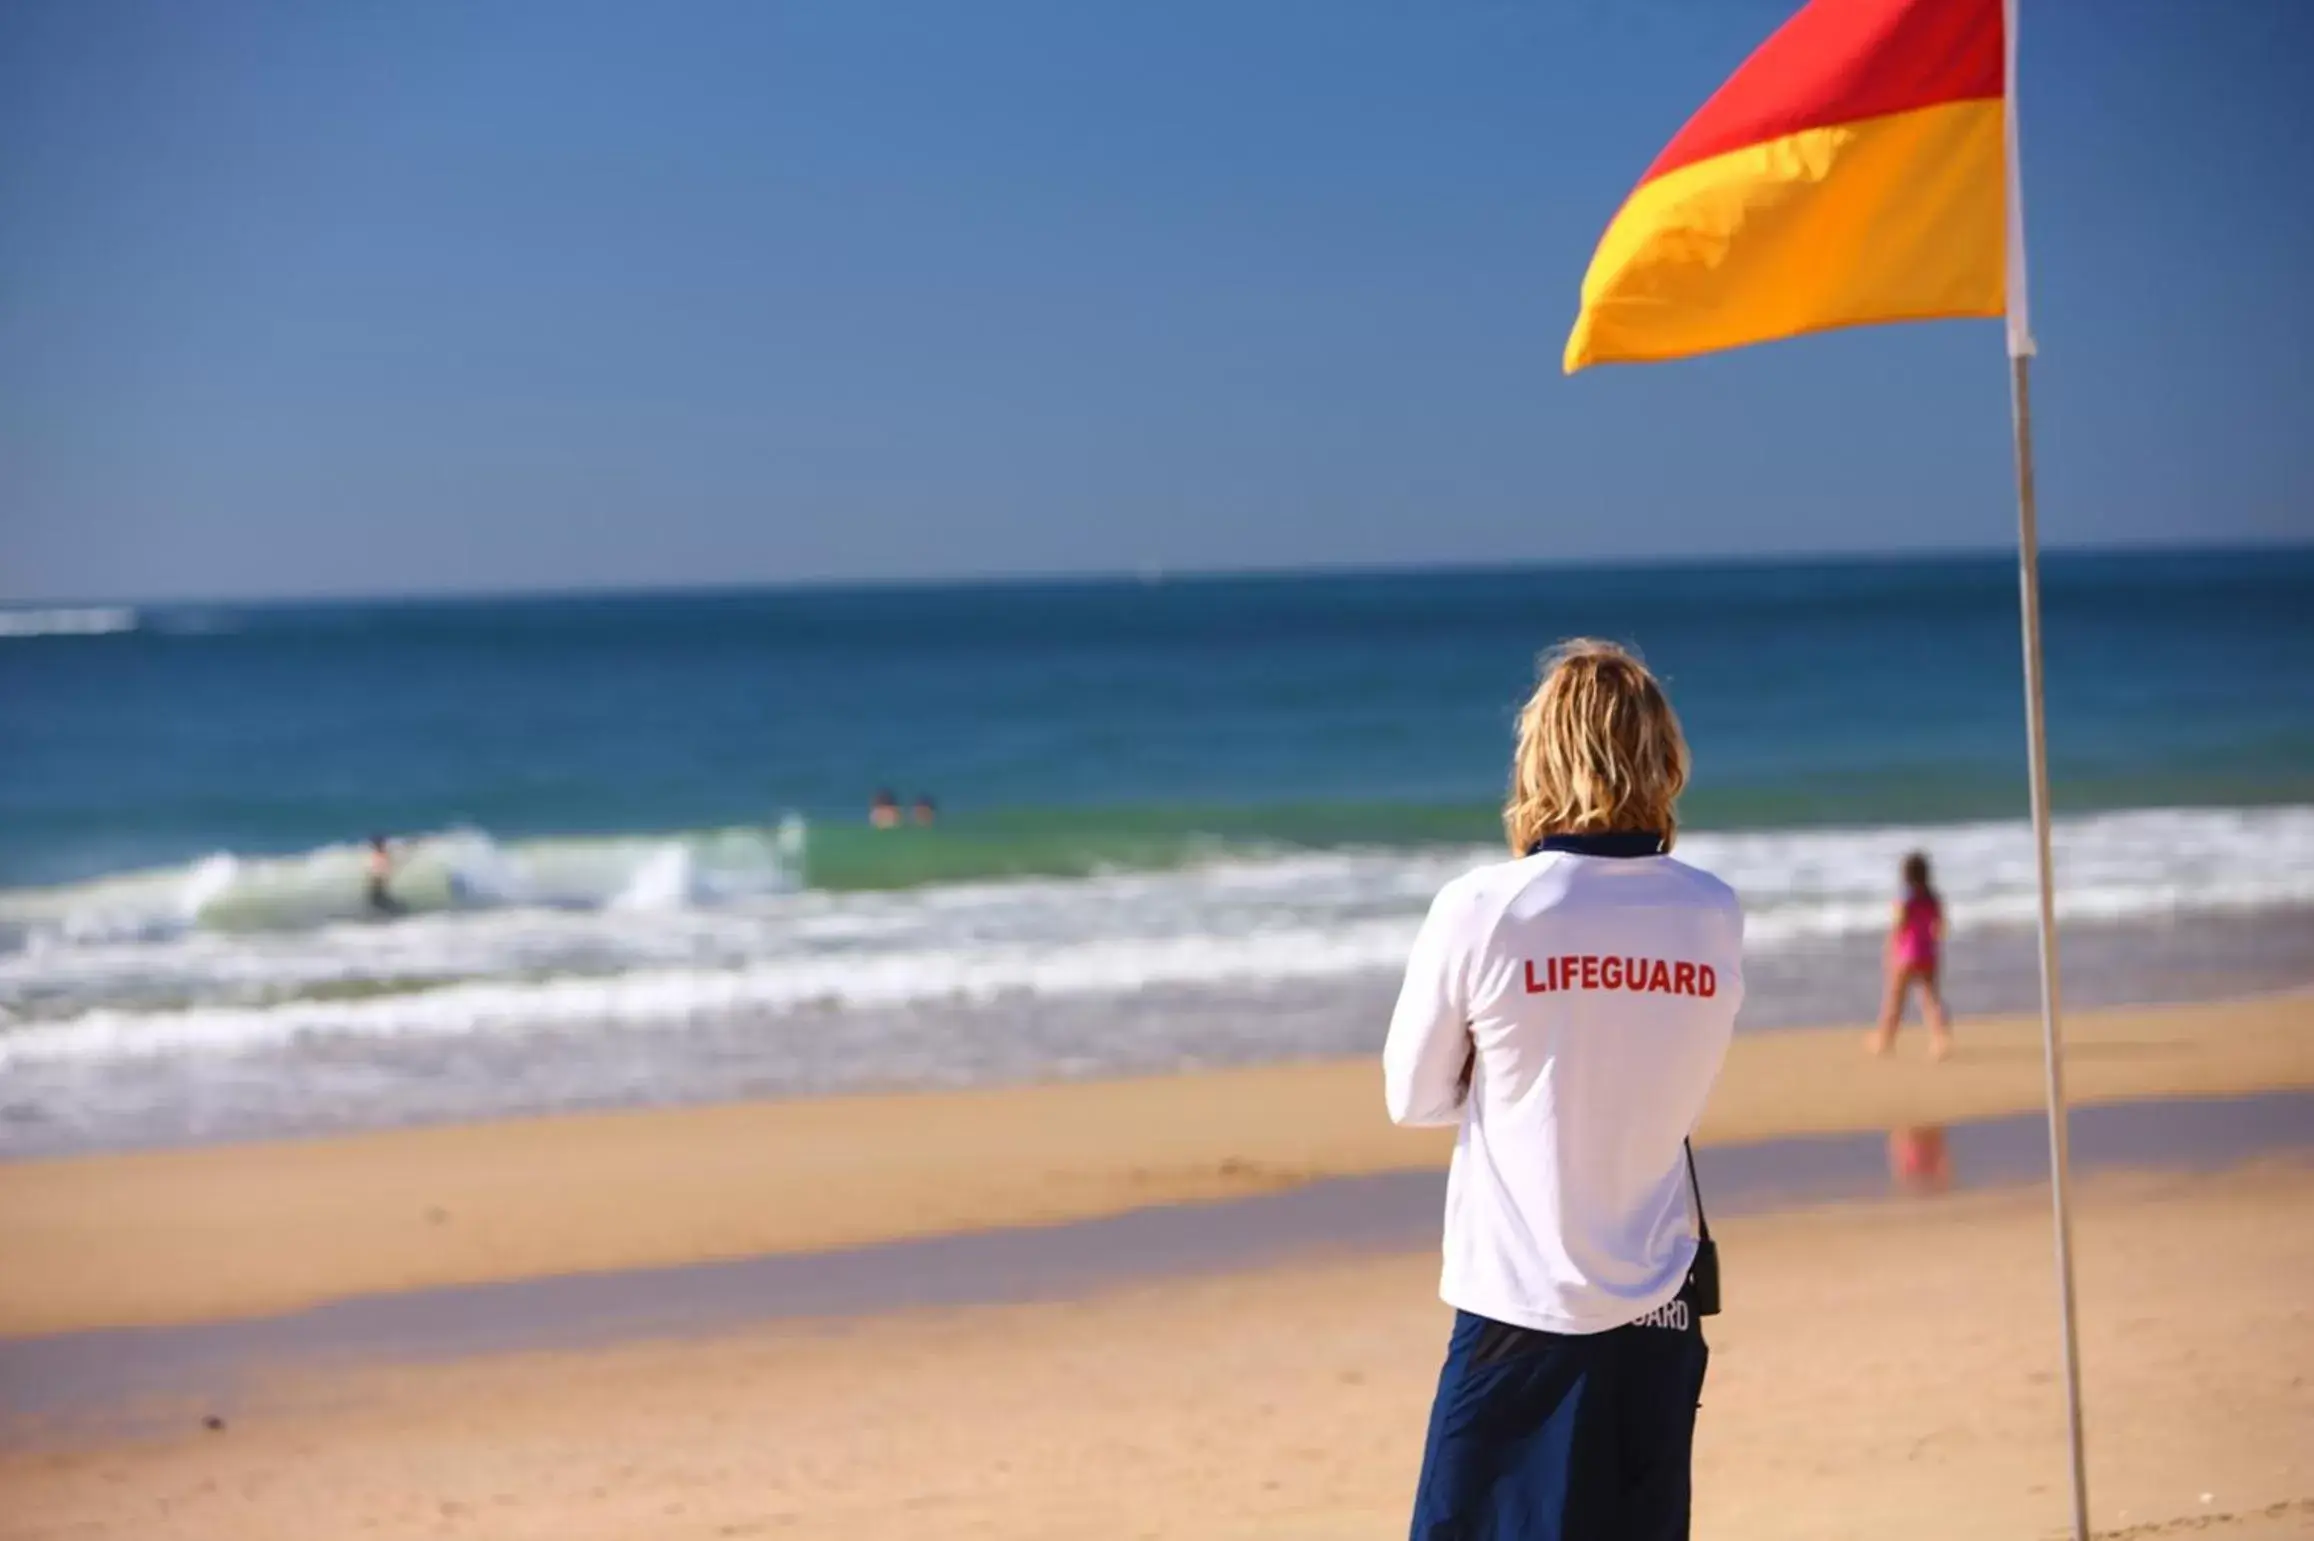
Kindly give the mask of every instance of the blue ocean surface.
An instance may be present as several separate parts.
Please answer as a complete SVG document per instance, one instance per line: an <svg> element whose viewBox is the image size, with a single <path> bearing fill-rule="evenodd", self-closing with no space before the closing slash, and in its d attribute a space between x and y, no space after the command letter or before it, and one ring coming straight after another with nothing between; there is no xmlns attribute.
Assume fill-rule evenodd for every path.
<svg viewBox="0 0 2314 1541"><path fill-rule="evenodd" d="M1428 894L1493 851L1512 717L1550 640L1585 633L1636 643L1669 682L1696 752L1683 849L1744 891L1757 975L1791 984L1756 1000L1776 1020L1847 1015L1905 849L1931 850L1963 937L2004 958L2032 914L2015 568L2002 557L299 605L93 606L0 614L0 1151L622 1101L1077 1073L1362 1048ZM2055 555L2045 562L2049 707L2066 917L2141 959L2188 935L2267 938L2197 990L2294 982L2314 901L2314 550ZM374 831L401 841L391 917L369 906L359 843ZM936 825L876 831L864 816L874 789L937 799ZM1840 958L1836 991L1810 961Z"/></svg>

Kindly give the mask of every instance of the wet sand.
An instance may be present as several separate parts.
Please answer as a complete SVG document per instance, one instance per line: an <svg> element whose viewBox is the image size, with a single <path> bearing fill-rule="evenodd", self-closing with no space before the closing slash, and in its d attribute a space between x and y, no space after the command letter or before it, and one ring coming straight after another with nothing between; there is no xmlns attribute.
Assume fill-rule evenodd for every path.
<svg viewBox="0 0 2314 1541"><path fill-rule="evenodd" d="M287 1374L221 1410L186 1403L136 1437L23 1440L0 1450L0 1538L251 1540L442 1536L570 1541L730 1537L1373 1538L1400 1536L1447 1315L1434 1299L1435 1253L1318 1259L1093 1290L1076 1299L819 1319L590 1348ZM1728 1541L2049 1537L2065 1525L2061 1408L2044 1192L2008 1189L1726 1218L1729 1314L1716 1319L1698 1455L1698 1535ZM2219 1174L2096 1174L2082 1184L2078 1232L2095 1518L2101 1536L2199 1535L2257 1541L2314 1530L2314 1315L2303 1286L2314 1261L2314 1166L2272 1160Z"/></svg>
<svg viewBox="0 0 2314 1541"><path fill-rule="evenodd" d="M1434 1297L1439 1140L1384 1128L1367 1062L1114 1083L566 1119L0 1167L0 1302L51 1335L0 1337L0 1539L44 1538L633 1537L1388 1537L1400 1534L1447 1316ZM1711 1114L1703 1156L1729 1274L1698 1451L1698 1534L1730 1540L2056 1536L2065 1523L2061 1410L2040 1125L2038 1078L2032 1023L1972 1024L1955 1062L1866 1059L1853 1032L1766 1033L1741 1042ZM2203 1532L2238 1541L2314 1532L2314 999L2084 1015L2074 1026L2081 1299L2097 1526L2107 1536ZM1955 1193L1891 1197L1889 1128L1946 1124Z"/></svg>
<svg viewBox="0 0 2314 1541"><path fill-rule="evenodd" d="M0 1165L0 1337L270 1315L352 1296L847 1248L1009 1226L1042 1225L1282 1190L1327 1177L1440 1168L1447 1136L1391 1130L1381 1118L1376 1068L1366 1058L1103 1082L613 1113ZM1740 1038L1701 1132L1706 1145L1938 1123L2027 1111L2041 1100L2037 1025L2025 1018L1965 1023L1958 1057L1930 1066L1913 1034L1889 1062L1862 1057L1854 1030L1783 1030ZM2080 1013L2069 1023L2071 1086L2077 1103L2314 1088L2314 996L2218 1005Z"/></svg>
<svg viewBox="0 0 2314 1541"><path fill-rule="evenodd" d="M496 1354L592 1348L654 1336L701 1336L750 1329L783 1319L882 1314L928 1307L1069 1299L1177 1278L1434 1247L1444 1198L1441 1173L1405 1172L1325 1179L1285 1191L1211 1203L1156 1206L1092 1220L906 1240L871 1247L430 1289L342 1300L282 1316L0 1339L0 1428L49 1439L131 1432L181 1421L187 1405L232 1415L252 1389L284 1374ZM1717 1218L1909 1191L1996 1188L2046 1180L2046 1123L2034 1114L1904 1134L1941 1158L1900 1179L1891 1168L1898 1143L1883 1135L1817 1135L1703 1149L1698 1166ZM2236 1098L2131 1102L2082 1108L2072 1118L2073 1170L2079 1178L2117 1170L2209 1173L2277 1157L2314 1160L2314 1092L2279 1092Z"/></svg>

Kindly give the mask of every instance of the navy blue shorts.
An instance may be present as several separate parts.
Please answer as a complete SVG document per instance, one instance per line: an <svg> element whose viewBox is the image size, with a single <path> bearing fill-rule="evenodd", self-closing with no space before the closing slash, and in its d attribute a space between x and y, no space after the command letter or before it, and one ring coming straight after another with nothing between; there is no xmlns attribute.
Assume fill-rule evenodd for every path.
<svg viewBox="0 0 2314 1541"><path fill-rule="evenodd" d="M1524 1329L1458 1311L1435 1400L1414 1508L1411 1541L1683 1541L1689 1534L1691 1442L1708 1355L1699 1321L1683 1298L1635 1324L1592 1335L1563 1335Z"/></svg>

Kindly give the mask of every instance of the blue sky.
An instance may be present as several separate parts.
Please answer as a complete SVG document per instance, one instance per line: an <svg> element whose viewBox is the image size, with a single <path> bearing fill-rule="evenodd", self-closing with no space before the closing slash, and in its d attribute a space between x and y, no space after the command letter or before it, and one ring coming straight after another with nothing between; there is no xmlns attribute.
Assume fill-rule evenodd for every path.
<svg viewBox="0 0 2314 1541"><path fill-rule="evenodd" d="M0 598L272 595L1781 553L1999 545L2012 537L2004 360L1994 322L1873 329L1680 364L1560 377L1557 360L1594 238L1658 147L1789 8L1777 0L1364 3L592 3L588 0L15 0L0 8ZM2045 531L2060 544L2301 539L2314 533L2314 92L2314 8L2294 0L2025 0L2024 107Z"/></svg>

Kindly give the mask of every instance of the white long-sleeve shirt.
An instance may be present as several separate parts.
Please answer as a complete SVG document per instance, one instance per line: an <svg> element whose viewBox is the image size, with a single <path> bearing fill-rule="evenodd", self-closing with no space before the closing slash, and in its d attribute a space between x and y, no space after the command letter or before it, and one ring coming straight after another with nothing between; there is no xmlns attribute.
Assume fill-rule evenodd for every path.
<svg viewBox="0 0 2314 1541"><path fill-rule="evenodd" d="M1742 994L1742 913L1733 891L1716 877L1667 856L1578 854L1630 844L1612 835L1479 869L1449 883L1436 899L1416 940L1384 1051L1387 1110L1398 1124L1459 1124L1446 1197L1441 1295L1448 1304L1501 1322L1565 1334L1602 1332L1634 1321L1675 1298L1693 1261L1697 1230L1682 1151L1724 1059Z"/></svg>

